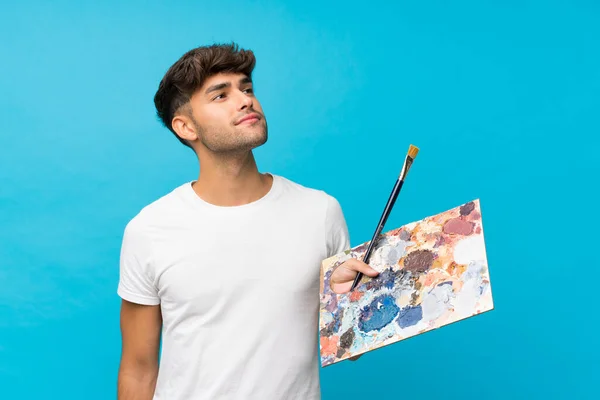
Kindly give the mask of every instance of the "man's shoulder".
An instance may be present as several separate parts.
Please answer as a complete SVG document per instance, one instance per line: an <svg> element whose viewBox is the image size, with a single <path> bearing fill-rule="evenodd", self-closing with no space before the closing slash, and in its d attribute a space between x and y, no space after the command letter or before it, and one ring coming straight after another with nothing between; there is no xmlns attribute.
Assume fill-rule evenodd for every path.
<svg viewBox="0 0 600 400"><path fill-rule="evenodd" d="M158 224L166 219L175 212L180 211L183 206L181 193L184 188L184 184L171 189L171 190L156 198L139 209L130 220L126 223L126 230L133 231L138 231L146 229L153 225Z"/></svg>
<svg viewBox="0 0 600 400"><path fill-rule="evenodd" d="M281 176L277 176L280 180L283 187L285 193L293 195L310 199L314 201L319 201L326 205L332 202L337 202L334 196L328 192L324 189L317 188L300 183L287 177Z"/></svg>

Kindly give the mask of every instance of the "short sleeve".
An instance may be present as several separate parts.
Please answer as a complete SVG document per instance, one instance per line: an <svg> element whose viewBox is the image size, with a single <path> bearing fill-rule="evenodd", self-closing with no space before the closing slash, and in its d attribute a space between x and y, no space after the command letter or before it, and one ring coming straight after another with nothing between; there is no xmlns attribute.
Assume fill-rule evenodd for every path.
<svg viewBox="0 0 600 400"><path fill-rule="evenodd" d="M333 197L328 195L328 203L326 220L327 244L328 257L330 257L343 252L350 248L350 239L347 224L341 207L338 201Z"/></svg>
<svg viewBox="0 0 600 400"><path fill-rule="evenodd" d="M151 252L152 248L145 232L138 226L131 222L125 227L122 243L120 257L120 265L119 282L117 292L119 296L125 300L135 303L146 305L156 305L160 304L158 293L152 278L153 274L151 260L152 262Z"/></svg>

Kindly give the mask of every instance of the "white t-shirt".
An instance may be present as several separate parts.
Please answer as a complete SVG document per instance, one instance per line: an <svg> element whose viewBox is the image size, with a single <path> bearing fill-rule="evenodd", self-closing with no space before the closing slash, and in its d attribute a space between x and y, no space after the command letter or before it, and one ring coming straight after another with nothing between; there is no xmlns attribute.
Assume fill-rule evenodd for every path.
<svg viewBox="0 0 600 400"><path fill-rule="evenodd" d="M319 275L321 261L350 247L347 226L338 200L323 191L307 188L277 175L273 175L273 186L267 194L257 201L242 206L222 207L209 204L197 196L189 181L145 207L126 225L122 247L118 293L122 298L135 303L161 306L163 321L161 357L154 400L307 400L320 399L318 343Z"/></svg>

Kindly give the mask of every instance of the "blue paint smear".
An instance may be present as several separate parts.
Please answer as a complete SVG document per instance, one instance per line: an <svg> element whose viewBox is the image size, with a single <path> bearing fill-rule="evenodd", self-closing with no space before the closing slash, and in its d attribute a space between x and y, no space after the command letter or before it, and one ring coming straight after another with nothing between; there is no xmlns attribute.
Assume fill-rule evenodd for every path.
<svg viewBox="0 0 600 400"><path fill-rule="evenodd" d="M391 268L388 268L380 273L377 277L374 278L366 284L366 290L378 290L384 288L392 289L394 287L397 277L398 277L404 274L404 271L395 271Z"/></svg>
<svg viewBox="0 0 600 400"><path fill-rule="evenodd" d="M397 321L398 325L402 328L404 328L415 325L422 319L423 315L421 305L416 305L418 306L407 307L401 310L399 317Z"/></svg>
<svg viewBox="0 0 600 400"><path fill-rule="evenodd" d="M337 332L340 328L342 323L342 321L344 314L344 310L345 309L341 308L334 314L334 323L333 332Z"/></svg>
<svg viewBox="0 0 600 400"><path fill-rule="evenodd" d="M358 326L361 331L366 332L375 330L379 330L386 326L394 320L400 309L395 303L394 298L390 295L383 295L377 297L368 305L361 310L361 314L359 318L359 322Z"/></svg>

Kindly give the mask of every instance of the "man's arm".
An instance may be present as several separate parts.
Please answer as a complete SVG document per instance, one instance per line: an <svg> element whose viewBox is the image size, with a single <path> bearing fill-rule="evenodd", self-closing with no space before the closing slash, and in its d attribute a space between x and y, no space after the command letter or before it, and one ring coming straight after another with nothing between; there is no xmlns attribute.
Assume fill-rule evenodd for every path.
<svg viewBox="0 0 600 400"><path fill-rule="evenodd" d="M158 371L158 360L162 320L160 306L152 306L135 304L122 299L120 319L121 323L122 348L121 359L118 374L118 400L151 400L154 394Z"/></svg>

